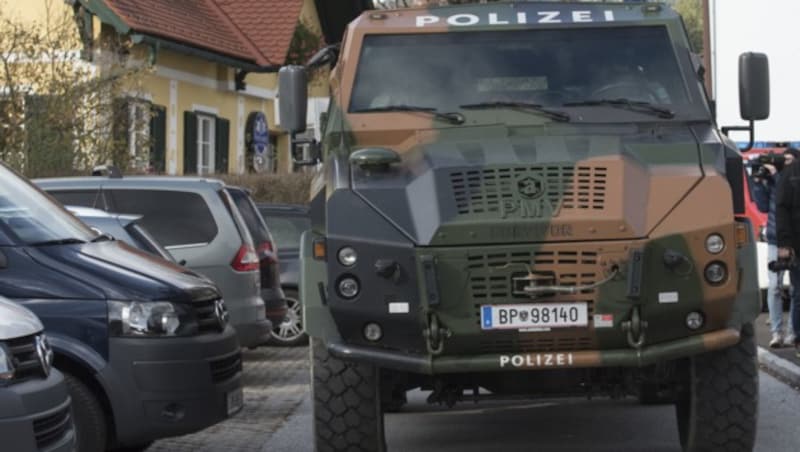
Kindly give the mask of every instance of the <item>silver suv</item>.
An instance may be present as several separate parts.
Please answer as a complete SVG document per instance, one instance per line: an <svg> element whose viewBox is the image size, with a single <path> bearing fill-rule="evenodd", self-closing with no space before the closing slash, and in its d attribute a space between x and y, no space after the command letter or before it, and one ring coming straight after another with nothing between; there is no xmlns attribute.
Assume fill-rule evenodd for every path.
<svg viewBox="0 0 800 452"><path fill-rule="evenodd" d="M231 323L236 330L241 346L252 347L268 342L273 324L265 317L265 305L260 293L260 267L253 241L243 220L221 181L201 178L167 177L96 177L41 179L33 182L65 205L90 207L106 211L143 216L138 222L179 262L184 261L188 268L211 279L221 290L230 314Z"/></svg>
<svg viewBox="0 0 800 452"><path fill-rule="evenodd" d="M0 296L0 437L3 443L0 449L17 452L72 452L75 446L75 433L71 416L69 396L63 375L51 367L53 355L46 338L42 333L43 327L38 318L28 310Z"/></svg>

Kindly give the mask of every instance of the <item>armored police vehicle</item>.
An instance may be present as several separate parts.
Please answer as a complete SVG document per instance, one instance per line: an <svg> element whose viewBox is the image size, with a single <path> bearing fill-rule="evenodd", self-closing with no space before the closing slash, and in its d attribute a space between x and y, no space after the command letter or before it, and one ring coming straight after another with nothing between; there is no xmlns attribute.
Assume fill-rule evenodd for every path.
<svg viewBox="0 0 800 452"><path fill-rule="evenodd" d="M753 241L743 213L741 155L718 128L704 88L702 61L692 51L680 16L663 4L499 2L495 3L366 12L349 26L342 46L325 49L308 64L332 63L330 106L320 146L295 140L301 164L325 163L312 188L312 229L302 243L301 295L312 346L316 448L320 451L384 450L383 413L403 405L407 389L431 390L429 402L449 404L488 397L633 396L676 404L680 443L685 451L750 451L755 440L758 392L753 323L759 309ZM744 54L740 60L742 129L752 131L753 121L766 118L769 110L768 64L765 54ZM305 130L306 68L288 67L281 70L281 125L294 134Z"/></svg>

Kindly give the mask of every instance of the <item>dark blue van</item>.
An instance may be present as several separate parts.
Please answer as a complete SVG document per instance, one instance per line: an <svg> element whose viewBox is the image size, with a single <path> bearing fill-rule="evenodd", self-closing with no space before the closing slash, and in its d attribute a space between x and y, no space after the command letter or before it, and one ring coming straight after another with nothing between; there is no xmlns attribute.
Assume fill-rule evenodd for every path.
<svg viewBox="0 0 800 452"><path fill-rule="evenodd" d="M0 294L27 307L42 319L55 355L55 366L65 375L73 405L78 451L97 452L116 447L141 447L156 439L190 433L222 421L242 409L241 362L240 348L234 331L227 323L227 314L218 290L212 282L181 267L95 232L75 218L49 197L4 165L0 164Z"/></svg>

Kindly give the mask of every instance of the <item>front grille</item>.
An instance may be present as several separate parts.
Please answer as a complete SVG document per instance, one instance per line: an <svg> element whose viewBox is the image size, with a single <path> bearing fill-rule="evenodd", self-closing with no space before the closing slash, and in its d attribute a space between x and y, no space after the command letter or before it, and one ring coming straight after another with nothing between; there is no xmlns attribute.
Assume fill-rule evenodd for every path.
<svg viewBox="0 0 800 452"><path fill-rule="evenodd" d="M224 358L213 361L210 364L213 382L218 383L226 381L242 371L242 360L241 355L239 352Z"/></svg>
<svg viewBox="0 0 800 452"><path fill-rule="evenodd" d="M451 172L450 177L451 186L458 213L464 215L471 214L502 213L502 202L525 198L521 196L519 183L531 178L544 193L535 196L548 200L550 205L554 206L555 214L565 210L603 210L605 206L606 188L608 169L604 167L561 165L506 168L492 168Z"/></svg>
<svg viewBox="0 0 800 452"><path fill-rule="evenodd" d="M54 444L62 439L72 429L72 423L69 406L53 414L33 421L36 442L39 449L43 449Z"/></svg>
<svg viewBox="0 0 800 452"><path fill-rule="evenodd" d="M198 332L202 334L205 333L217 333L221 331L219 321L215 312L215 307L216 299L211 299L192 303L192 307L198 324Z"/></svg>
<svg viewBox="0 0 800 452"><path fill-rule="evenodd" d="M514 294L515 290L513 278L527 275L530 270L552 274L558 285L575 287L594 284L598 279L598 253L583 251L530 251L526 252L468 254L468 268L470 272L470 287L471 295L474 300L523 298L528 299L525 295ZM585 295L581 301L591 301L594 291L584 291L579 295Z"/></svg>
<svg viewBox="0 0 800 452"><path fill-rule="evenodd" d="M597 289L585 290L575 294L544 295L536 299L520 293L522 287L515 287L514 278L526 276L532 270L538 274L548 275L556 285L573 287L591 285L605 277L601 269L599 253L592 251L558 250L470 253L467 257L467 267L469 271L469 282L468 291L473 303L475 327L480 328L481 320L481 306L488 304L513 303L583 302L588 304L589 328L569 328L552 330L546 334L496 331L480 335L478 346L481 353L497 353L539 351L544 352L589 350L597 347L592 324Z"/></svg>
<svg viewBox="0 0 800 452"><path fill-rule="evenodd" d="M42 378L46 377L44 370L38 356L36 349L36 335L24 337L4 341L4 343L10 355L15 370L14 381L17 382L33 378Z"/></svg>

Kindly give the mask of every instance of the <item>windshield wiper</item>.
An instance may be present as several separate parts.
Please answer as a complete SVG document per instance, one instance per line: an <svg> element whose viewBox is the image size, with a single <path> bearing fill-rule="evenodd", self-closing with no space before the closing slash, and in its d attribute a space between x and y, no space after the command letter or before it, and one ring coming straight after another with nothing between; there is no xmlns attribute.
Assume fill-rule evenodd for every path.
<svg viewBox="0 0 800 452"><path fill-rule="evenodd" d="M664 119L671 119L675 117L675 113L671 110L657 106L649 102L639 101L623 98L617 99L605 99L589 100L565 103L562 105L566 107L581 106L608 106L625 109L636 112L653 114Z"/></svg>
<svg viewBox="0 0 800 452"><path fill-rule="evenodd" d="M448 112L446 113L438 112L436 108L399 104L397 105L391 105L376 107L365 108L351 111L353 113L368 113L391 112L416 112L429 114L436 118L458 125L462 124L466 121L462 114L455 112Z"/></svg>
<svg viewBox="0 0 800 452"><path fill-rule="evenodd" d="M43 246L66 245L75 244L82 244L87 242L76 238L65 238L63 239L58 239L38 242L30 243L27 245L36 247Z"/></svg>
<svg viewBox="0 0 800 452"><path fill-rule="evenodd" d="M478 109L501 108L517 109L529 112L537 113L559 122L568 122L572 119L568 114L561 112L545 108L539 104L525 102L507 101L489 101L478 103L461 105L460 108L465 109Z"/></svg>

